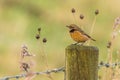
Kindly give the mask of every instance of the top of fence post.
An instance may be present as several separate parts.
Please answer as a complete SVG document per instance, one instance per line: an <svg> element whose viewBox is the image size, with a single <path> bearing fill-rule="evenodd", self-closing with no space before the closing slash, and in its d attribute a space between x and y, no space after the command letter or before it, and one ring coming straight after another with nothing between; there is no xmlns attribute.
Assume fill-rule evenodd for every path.
<svg viewBox="0 0 120 80"><path fill-rule="evenodd" d="M66 80L97 80L98 78L98 55L99 51L97 47L91 46L76 45L72 44L73 45L69 45L66 49Z"/></svg>

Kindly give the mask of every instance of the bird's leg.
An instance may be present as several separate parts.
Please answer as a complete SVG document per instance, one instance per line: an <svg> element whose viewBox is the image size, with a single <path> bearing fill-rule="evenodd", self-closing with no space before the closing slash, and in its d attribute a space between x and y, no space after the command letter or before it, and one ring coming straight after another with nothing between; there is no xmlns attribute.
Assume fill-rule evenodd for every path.
<svg viewBox="0 0 120 80"><path fill-rule="evenodd" d="M85 43L81 43L81 46L85 45L83 44Z"/></svg>
<svg viewBox="0 0 120 80"><path fill-rule="evenodd" d="M75 43L73 44L75 45L80 44L77 42Z"/></svg>
<svg viewBox="0 0 120 80"><path fill-rule="evenodd" d="M80 43L81 47L82 46L83 46L85 42L81 42L83 43L78 42L77 42L73 44L75 45L79 45L79 44Z"/></svg>

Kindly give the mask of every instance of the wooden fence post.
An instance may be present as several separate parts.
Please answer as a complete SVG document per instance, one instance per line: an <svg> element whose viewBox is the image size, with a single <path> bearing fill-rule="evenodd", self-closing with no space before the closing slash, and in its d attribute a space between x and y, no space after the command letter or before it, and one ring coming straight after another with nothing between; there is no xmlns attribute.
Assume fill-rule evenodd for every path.
<svg viewBox="0 0 120 80"><path fill-rule="evenodd" d="M99 52L98 48L94 47L95 46L91 46L75 45L73 44L69 46L66 48L66 80L98 80L98 58Z"/></svg>

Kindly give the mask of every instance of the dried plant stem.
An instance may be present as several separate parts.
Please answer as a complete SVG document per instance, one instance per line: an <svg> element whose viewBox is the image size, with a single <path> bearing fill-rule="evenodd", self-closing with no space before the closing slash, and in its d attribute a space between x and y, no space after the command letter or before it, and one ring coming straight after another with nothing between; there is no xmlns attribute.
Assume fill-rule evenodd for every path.
<svg viewBox="0 0 120 80"><path fill-rule="evenodd" d="M46 66L46 69L49 69L48 65L47 54L45 52L45 47L44 49L45 43L42 47L42 51L45 62Z"/></svg>
<svg viewBox="0 0 120 80"><path fill-rule="evenodd" d="M103 80L108 80L108 78L109 78L107 73L109 73L108 70L108 68L106 68L105 71L106 72Z"/></svg>
<svg viewBox="0 0 120 80"><path fill-rule="evenodd" d="M45 62L45 64L46 66L46 58L44 52L42 43L38 40L38 42L39 46L38 44L40 51L39 49L41 61ZM47 71L48 69L48 67L45 66L46 69Z"/></svg>
<svg viewBox="0 0 120 80"><path fill-rule="evenodd" d="M92 24L90 32L90 37L92 35L95 25L96 20L96 16L95 16ZM87 43L88 46L90 43L90 39Z"/></svg>
<svg viewBox="0 0 120 80"><path fill-rule="evenodd" d="M111 46L110 50L109 48L108 51L108 60L109 64L112 64L112 57L113 47ZM114 41L111 41L112 45L113 44L112 42Z"/></svg>
<svg viewBox="0 0 120 80"><path fill-rule="evenodd" d="M79 22L81 29L85 30L84 29L83 22L80 18L80 22Z"/></svg>
<svg viewBox="0 0 120 80"><path fill-rule="evenodd" d="M46 69L49 69L47 57L47 53L46 55L44 48L45 44L44 43L43 49L43 53L45 60L46 65ZM51 74L48 74L48 78L51 78L49 79L54 80Z"/></svg>
<svg viewBox="0 0 120 80"><path fill-rule="evenodd" d="M113 46L114 42L114 40L116 36L115 33L117 32L117 28L115 24L114 26L116 28L113 28L113 31L111 35L111 42L110 40L111 44L110 48L108 48L108 60L109 64L112 64L113 56L112 56L114 44ZM107 80L112 80L113 78L113 72L112 68L110 68L108 73L109 79Z"/></svg>
<svg viewBox="0 0 120 80"><path fill-rule="evenodd" d="M50 69L49 68L48 64L47 55L45 52L44 47L45 43L44 42L43 45L41 45L40 49L41 47L41 52L42 56L44 59L46 66L46 70ZM47 74L49 79L54 80L51 74ZM39 44L40 44L40 43L39 42Z"/></svg>
<svg viewBox="0 0 120 80"><path fill-rule="evenodd" d="M74 13L72 13L73 15L73 19L74 17L75 24L77 24L77 21Z"/></svg>
<svg viewBox="0 0 120 80"><path fill-rule="evenodd" d="M113 47L114 39L116 38L116 34L117 30L119 24L120 18L116 18L115 22L113 26L113 31L111 35L110 45L108 49L108 60L109 64L112 64L112 59ZM109 68L108 73L107 73L109 77L107 80L112 80L114 76L113 77L113 72L115 72L111 69L113 68Z"/></svg>
<svg viewBox="0 0 120 80"><path fill-rule="evenodd" d="M112 45L109 49L108 47L108 60L107 60L110 65L112 64L112 57L113 45L113 39L110 40L112 41L110 41ZM111 67L107 69L106 74L106 80L112 80L112 74L113 72Z"/></svg>
<svg viewBox="0 0 120 80"><path fill-rule="evenodd" d="M104 70L106 73L104 73L103 78L103 80L107 80L107 76L106 78L107 74L106 74L107 72L107 68L105 68L105 71L103 68L103 72Z"/></svg>
<svg viewBox="0 0 120 80"><path fill-rule="evenodd" d="M95 16L93 21L90 33L90 36L93 32L93 28L94 30L96 20L96 16Z"/></svg>

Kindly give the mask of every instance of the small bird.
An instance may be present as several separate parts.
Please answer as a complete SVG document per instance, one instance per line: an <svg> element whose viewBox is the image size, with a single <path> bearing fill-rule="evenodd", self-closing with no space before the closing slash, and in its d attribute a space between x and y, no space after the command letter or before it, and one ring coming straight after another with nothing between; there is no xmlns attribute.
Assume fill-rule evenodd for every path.
<svg viewBox="0 0 120 80"><path fill-rule="evenodd" d="M78 43L75 44L80 43L84 43L88 40L91 40L96 41L96 40L92 38L81 29L81 28L74 24L70 24L72 25L66 26L67 27L71 30L69 31L72 39Z"/></svg>

